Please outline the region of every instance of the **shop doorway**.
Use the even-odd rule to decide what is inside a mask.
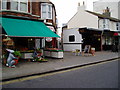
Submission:
[[[96,51],[101,51],[101,35],[99,34],[85,33],[86,34],[82,34],[83,42],[82,49],[84,49],[85,45],[91,45],[91,47],[94,47]]]

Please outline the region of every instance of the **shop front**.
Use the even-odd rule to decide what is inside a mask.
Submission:
[[[114,32],[114,40],[112,50],[114,52],[119,52],[120,50],[120,32]]]
[[[102,38],[101,35],[102,37],[102,31],[100,30],[98,30],[90,28],[79,28],[79,31],[81,35],[82,33],[83,44],[82,45],[82,49],[84,49],[85,45],[89,45],[92,47],[90,48],[95,48],[96,51],[101,51],[102,49],[102,40],[101,42]]]
[[[120,42],[119,41],[120,37],[120,33],[116,31],[104,30],[98,30],[90,28],[79,28],[79,32],[82,34],[83,44],[82,46],[84,50],[85,45],[91,45],[91,47],[94,47],[96,51],[100,51],[103,50],[107,51],[108,50],[116,52],[118,51],[118,49]]]
[[[50,38],[55,39],[53,38],[60,37],[52,31],[42,22],[38,20],[18,18],[8,17],[1,17],[0,19],[0,23],[2,26],[3,34],[3,38],[4,40],[3,41],[7,39],[7,38],[11,39],[6,42],[8,43],[3,45],[5,45],[5,46],[3,50],[7,49],[5,48],[14,49],[12,50],[20,51],[22,55],[21,58],[26,59],[33,59],[32,54],[33,56],[34,51],[37,50],[39,52],[43,52],[42,50],[46,49],[44,48],[49,46],[46,46],[45,42],[46,42],[46,38]],[[12,44],[11,45],[7,45],[10,40],[11,40]]]

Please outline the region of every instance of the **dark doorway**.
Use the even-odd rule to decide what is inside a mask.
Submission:
[[[88,30],[90,29],[81,29],[80,32],[82,34],[83,42],[82,49],[84,49],[85,45],[91,45],[91,47],[94,47],[96,51],[101,51],[101,35],[102,31],[90,30],[92,29]]]

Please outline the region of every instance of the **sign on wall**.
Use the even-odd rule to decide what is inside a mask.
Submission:
[[[54,32],[55,32],[55,30],[53,26],[47,26],[48,28]]]
[[[47,37],[46,40],[47,42],[51,42],[52,41],[52,37]]]

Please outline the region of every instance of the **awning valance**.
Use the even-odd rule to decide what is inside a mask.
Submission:
[[[8,36],[15,37],[59,37],[59,36],[49,29],[43,22],[30,20],[17,19],[2,17],[0,17],[0,23],[4,29]]]

